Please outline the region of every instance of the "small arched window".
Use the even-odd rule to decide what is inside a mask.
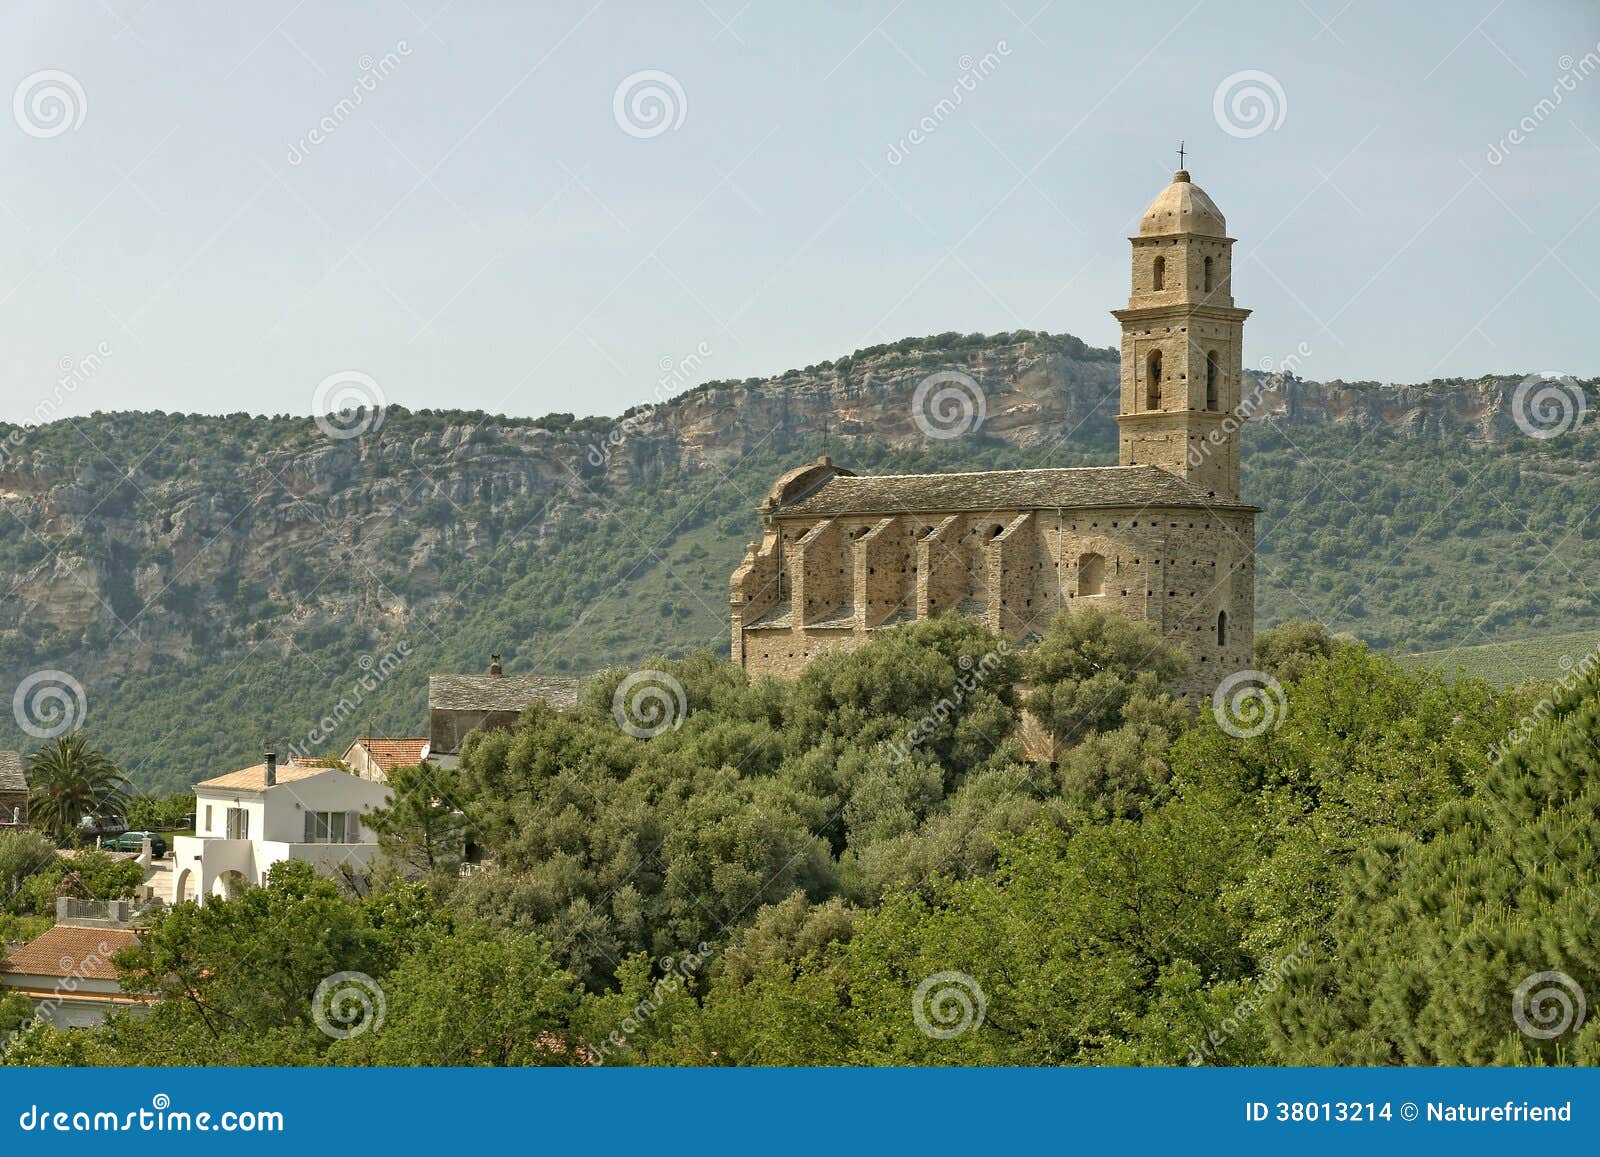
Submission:
[[[1217,351],[1213,350],[1207,353],[1205,367],[1206,410],[1215,412],[1219,407],[1218,393],[1219,389],[1219,360]]]
[[[1227,618],[1226,611],[1220,611],[1217,618],[1216,631],[1217,644],[1219,647],[1227,645]]]
[[[1203,263],[1203,288],[1205,292],[1210,293],[1213,287],[1213,258],[1209,256],[1205,256]]]
[[[1162,291],[1164,286],[1166,262],[1164,256],[1158,256],[1154,259],[1152,277],[1153,291]]]
[[[1162,402],[1162,354],[1158,348],[1148,353],[1146,368],[1146,407],[1151,410],[1160,409]]]
[[[1103,556],[1096,553],[1086,553],[1080,557],[1078,564],[1078,576],[1077,593],[1079,597],[1104,595],[1104,576],[1105,566]]]

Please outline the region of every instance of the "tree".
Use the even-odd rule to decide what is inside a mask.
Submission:
[[[578,1005],[580,989],[575,978],[557,964],[548,944],[536,936],[513,936],[474,926],[438,938],[407,958],[384,979],[385,1017],[381,1027],[337,1044],[329,1057],[335,1063],[447,1066],[478,1065],[505,1066],[573,1065],[582,1063],[582,1054],[566,1037],[568,1019]]]
[[[1278,995],[1276,1057],[1286,1064],[1481,1065],[1600,1062],[1600,1017],[1580,1011],[1600,990],[1600,898],[1593,873],[1600,852],[1600,677],[1593,674],[1553,702],[1550,716],[1482,777],[1478,789],[1403,832],[1373,841],[1341,872],[1325,950]]]
[[[98,748],[91,745],[86,734],[77,729],[32,753],[28,760],[27,776],[30,787],[30,822],[60,840],[76,838],[80,822],[84,817],[107,813],[120,815],[127,805],[129,783],[109,758]]]
[[[131,829],[138,830],[172,831],[184,826],[192,826],[196,807],[195,795],[191,792],[161,796],[146,794],[135,795],[128,800],[125,817]]]
[[[0,1055],[5,1052],[14,1035],[33,1019],[33,1005],[31,999],[20,993],[12,993],[0,991]]]
[[[1270,722],[1261,733],[1242,740],[1224,730],[1215,712],[1206,709],[1170,750],[1176,792],[1187,800],[1251,819],[1260,832],[1254,865],[1229,902],[1247,921],[1246,942],[1259,958],[1279,958],[1308,942],[1321,953],[1334,950],[1327,923],[1341,902],[1335,884],[1341,870],[1376,839],[1416,836],[1448,804],[1467,795],[1487,769],[1490,749],[1512,723],[1504,697],[1481,682],[1467,679],[1449,683],[1436,674],[1410,672],[1360,646],[1346,646],[1311,664],[1268,706]]]
[[[0,899],[8,903],[21,888],[26,879],[55,861],[57,850],[53,842],[40,833],[24,829],[0,830]]]
[[[55,902],[64,882],[71,876],[71,886],[82,898],[102,900],[132,897],[144,881],[144,869],[132,859],[117,859],[106,853],[91,849],[82,850],[70,859],[56,855],[52,846],[50,859],[22,880],[20,887],[9,900],[12,911],[53,917],[56,911]]]
[[[1258,667],[1284,682],[1296,681],[1319,659],[1326,659],[1341,645],[1320,622],[1309,620],[1293,620],[1257,634],[1254,641],[1253,658]]]
[[[453,871],[463,858],[469,823],[459,806],[463,796],[458,770],[422,764],[389,770],[387,778],[392,794],[389,804],[368,816],[367,824],[378,833],[380,846],[394,860],[424,872]]]
[[[1063,612],[1054,618],[1044,638],[1026,653],[1023,673],[1031,689],[1027,707],[1061,742],[1073,745],[1092,733],[1109,731],[1121,725],[1131,699],[1157,697],[1190,668],[1185,653],[1164,641],[1154,627],[1092,606]]]
[[[357,901],[346,898],[332,881],[317,877],[309,865],[289,860],[273,866],[263,887],[247,889],[234,899],[210,899],[203,908],[179,904],[115,960],[124,990],[154,996],[146,1015],[110,1018],[102,1038],[121,1064],[318,1064],[335,1037],[318,1026],[318,1013],[334,1019],[339,1009],[327,1006],[343,992],[369,992],[399,960],[414,953],[447,925],[419,887],[401,884],[396,892]],[[318,991],[332,978],[340,978],[329,991]]]

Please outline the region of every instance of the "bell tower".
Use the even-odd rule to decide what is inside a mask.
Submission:
[[[1240,486],[1239,451],[1243,323],[1251,311],[1234,307],[1231,291],[1231,251],[1235,240],[1227,236],[1224,216],[1182,168],[1144,214],[1132,246],[1132,286],[1128,307],[1112,312],[1122,326],[1119,425],[1119,464],[1152,465],[1170,471],[1219,499],[1238,502]]]

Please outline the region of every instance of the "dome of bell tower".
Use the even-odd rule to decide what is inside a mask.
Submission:
[[[1142,217],[1139,230],[1141,236],[1183,233],[1220,237],[1226,237],[1226,224],[1222,213],[1204,191],[1192,183],[1186,169],[1174,173],[1172,183],[1164,189],[1150,205]]]

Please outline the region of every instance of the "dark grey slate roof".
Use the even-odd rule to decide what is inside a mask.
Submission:
[[[1121,466],[916,475],[856,476],[837,475],[792,504],[784,506],[778,513],[807,515],[884,514],[923,512],[974,512],[1061,508],[1169,506],[1248,510],[1256,508],[1208,495],[1166,470],[1151,466]]]
[[[541,699],[557,707],[570,708],[577,704],[579,679],[570,677],[535,675],[430,675],[428,705],[430,710],[510,711],[520,712],[534,699]]]
[[[15,751],[0,750],[0,791],[29,791],[20,754]]]

